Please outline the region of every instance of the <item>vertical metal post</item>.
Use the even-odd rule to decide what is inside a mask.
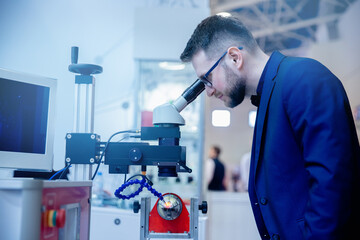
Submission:
[[[89,84],[86,84],[86,88],[85,101],[85,132],[88,133],[89,133]]]
[[[148,239],[149,229],[149,217],[151,205],[151,198],[149,197],[145,198],[141,198],[141,205],[140,228],[140,240],[146,240]]]
[[[101,66],[90,64],[78,64],[78,56],[79,48],[75,46],[71,48],[71,63],[68,68],[70,72],[77,74],[81,74],[75,76],[75,84],[76,88],[74,121],[74,132],[77,133],[94,133],[94,122],[95,82],[95,78],[91,75],[102,73],[103,70]],[[70,178],[77,180],[90,180],[92,176],[92,164],[76,164],[74,167],[74,175],[71,170]],[[81,92],[84,87],[85,95],[83,96]]]
[[[81,132],[86,133],[94,133],[94,105],[95,97],[94,95],[95,91],[94,87],[95,79],[93,76],[86,76],[86,79],[90,81],[84,83],[80,81],[76,81],[77,91],[77,95],[75,99],[76,101],[75,128],[75,132],[77,133]],[[80,181],[83,180],[90,180],[92,177],[92,164],[75,164],[74,167],[74,180]],[[83,95],[82,91],[86,91]]]
[[[199,206],[198,202],[198,198],[191,198],[191,202],[190,217],[190,237],[194,240],[198,240],[198,234],[199,230],[198,229],[199,215],[199,211],[198,206]]]
[[[79,127],[80,121],[80,100],[79,100],[81,97],[81,89],[79,84],[75,84],[76,88],[76,92],[77,92],[75,100],[76,105],[75,106],[75,114],[74,114],[76,117],[74,124],[75,128],[75,132],[79,132],[80,131]]]
[[[200,202],[205,199],[203,189],[203,175],[204,163],[203,165],[204,153],[204,142],[205,122],[205,106],[205,98],[203,94],[199,96],[200,100],[200,113],[199,126],[198,124],[199,130],[199,157],[198,172],[198,176],[197,191],[198,201]]]
[[[90,132],[93,133],[94,133],[94,117],[95,111],[94,113],[95,107],[95,78],[93,82],[92,81],[92,86],[91,103],[91,109],[90,118],[91,116],[90,121]]]

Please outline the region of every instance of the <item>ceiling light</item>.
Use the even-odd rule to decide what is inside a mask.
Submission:
[[[230,124],[230,112],[227,110],[214,110],[212,113],[212,125],[215,127],[228,127]]]
[[[161,62],[159,63],[159,67],[160,67],[167,70],[183,70],[185,68],[185,64],[176,62]]]
[[[222,12],[215,14],[223,17],[231,17],[232,16],[231,13],[225,12]]]

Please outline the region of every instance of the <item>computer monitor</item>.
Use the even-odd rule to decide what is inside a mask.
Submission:
[[[7,168],[24,170],[45,171],[52,171],[53,161],[54,126],[56,87],[56,80],[51,78],[26,74],[7,70],[0,68],[0,168]]]

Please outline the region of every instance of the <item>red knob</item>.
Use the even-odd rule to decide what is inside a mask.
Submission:
[[[65,209],[60,209],[55,212],[57,212],[56,215],[56,226],[59,228],[63,228],[65,224],[66,220],[66,213]]]
[[[51,227],[49,228],[56,227],[60,228],[64,227],[66,219],[66,211],[63,209],[60,209],[56,210],[49,210],[44,212],[43,215],[43,226],[46,227]]]

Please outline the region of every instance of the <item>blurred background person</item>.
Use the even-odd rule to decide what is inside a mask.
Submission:
[[[209,157],[206,162],[205,165],[205,176],[208,190],[215,191],[225,191],[226,189],[225,176],[225,168],[224,164],[220,161],[219,156],[221,152],[221,148],[218,146],[214,145],[210,148],[209,153]]]

